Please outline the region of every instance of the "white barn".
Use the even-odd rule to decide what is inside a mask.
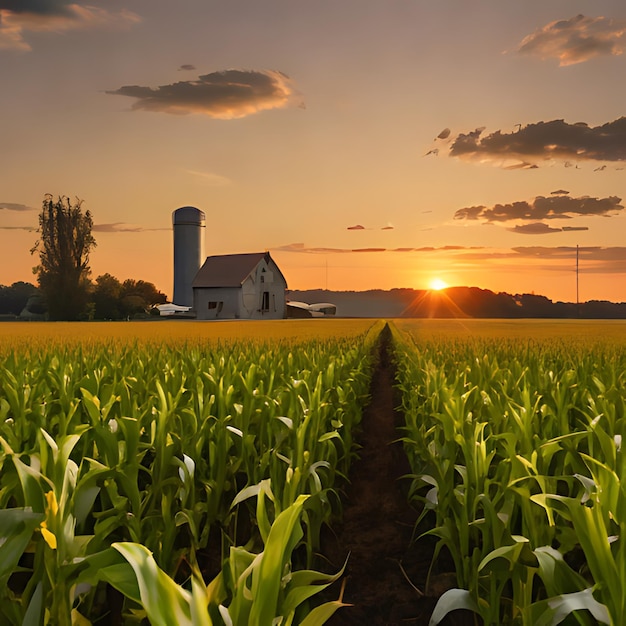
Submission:
[[[260,253],[221,255],[207,257],[193,280],[193,306],[198,320],[223,319],[280,319],[286,316],[286,295],[287,283],[282,273],[268,252]]]

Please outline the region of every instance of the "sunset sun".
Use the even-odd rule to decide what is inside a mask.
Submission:
[[[430,281],[429,286],[430,290],[439,291],[444,289],[448,287],[448,285],[446,282],[439,278],[435,278]]]

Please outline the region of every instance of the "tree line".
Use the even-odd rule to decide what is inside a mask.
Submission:
[[[11,316],[18,316],[25,311],[29,316],[40,315],[52,320],[120,320],[138,317],[152,312],[155,305],[165,303],[167,299],[166,295],[159,291],[151,282],[129,279],[122,281],[107,273],[99,276],[93,282],[89,281],[85,304],[81,310],[73,310],[64,315],[51,316],[44,296],[40,288],[33,284],[20,281],[8,286],[0,285],[0,315]]]
[[[73,321],[94,319],[105,320],[127,319],[142,314],[148,313],[153,306],[167,302],[167,297],[150,282],[131,279],[121,281],[108,273],[98,276],[93,282],[90,278],[89,256],[96,243],[92,233],[93,223],[91,213],[83,210],[80,198],[72,203],[68,197],[59,196],[56,200],[48,193],[44,199],[42,209],[39,215],[38,239],[30,253],[39,253],[39,264],[33,269],[37,279],[37,286],[24,282],[14,283],[10,286],[0,286],[0,314],[20,315],[25,309],[32,315],[45,315],[47,319]]]

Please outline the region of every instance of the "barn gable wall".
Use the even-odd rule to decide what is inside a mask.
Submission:
[[[263,258],[239,287],[194,287],[194,306],[198,320],[219,319],[281,319],[285,317],[286,311],[286,282],[275,262],[270,258],[269,263]]]

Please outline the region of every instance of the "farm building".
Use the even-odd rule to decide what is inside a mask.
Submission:
[[[323,317],[327,317],[336,315],[336,305],[329,303],[319,303],[309,304],[304,302],[294,301],[287,301],[286,306],[286,316],[290,318],[302,318]]]
[[[268,252],[261,253],[233,254],[207,257],[192,281],[194,309],[198,320],[221,319],[279,319],[285,317],[286,309],[286,293],[287,283],[282,273]]]

